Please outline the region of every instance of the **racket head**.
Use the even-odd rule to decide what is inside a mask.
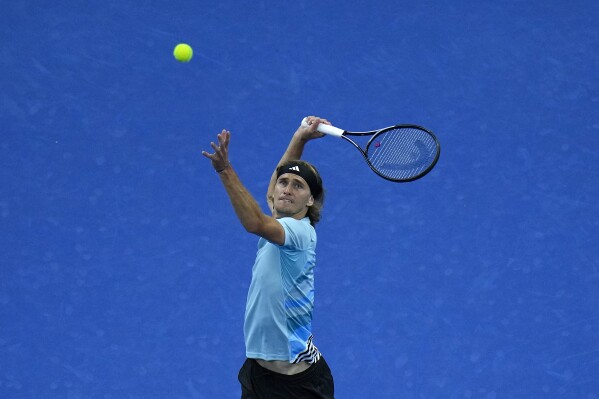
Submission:
[[[431,171],[438,161],[440,154],[440,144],[437,138],[429,129],[416,125],[405,124],[388,127],[378,131],[369,139],[364,152],[367,162],[373,171],[383,178],[395,182],[408,182],[421,178]]]

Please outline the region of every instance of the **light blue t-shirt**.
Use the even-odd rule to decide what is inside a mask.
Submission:
[[[287,217],[278,219],[285,231],[285,243],[281,246],[260,238],[247,299],[245,316],[244,331],[247,357],[268,360],[280,360],[295,363],[302,361],[315,362],[320,358],[320,354],[312,342],[311,324],[314,301],[314,280],[315,250],[317,239],[315,230],[307,217],[301,220]]]

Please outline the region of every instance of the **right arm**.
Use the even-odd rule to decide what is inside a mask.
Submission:
[[[305,145],[310,140],[323,137],[325,135],[316,130],[320,123],[331,125],[329,121],[323,118],[311,116],[306,118],[308,126],[302,126],[300,125],[294,134],[286,150],[277,165],[277,167],[291,160],[299,160],[302,156]],[[269,208],[272,211],[274,205],[273,198],[273,193],[277,178],[276,171],[276,167],[271,177],[267,193],[267,200]]]

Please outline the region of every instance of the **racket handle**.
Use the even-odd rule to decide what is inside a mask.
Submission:
[[[319,124],[318,128],[317,126],[317,131],[318,131],[325,134],[327,134],[332,136],[341,137],[345,131],[341,129],[330,125],[323,124]],[[307,119],[308,118],[304,118],[301,123],[302,128],[303,127],[307,127],[308,126]]]

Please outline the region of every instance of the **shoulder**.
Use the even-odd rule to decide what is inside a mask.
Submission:
[[[310,223],[309,218],[300,219],[300,220],[289,217],[285,217],[276,220],[283,226],[285,233],[285,246],[304,247],[310,242],[316,242],[316,235],[314,227]]]
[[[277,219],[283,226],[291,229],[300,230],[311,231],[315,231],[313,226],[311,225],[308,217],[301,219],[297,219],[290,217],[284,217]]]

